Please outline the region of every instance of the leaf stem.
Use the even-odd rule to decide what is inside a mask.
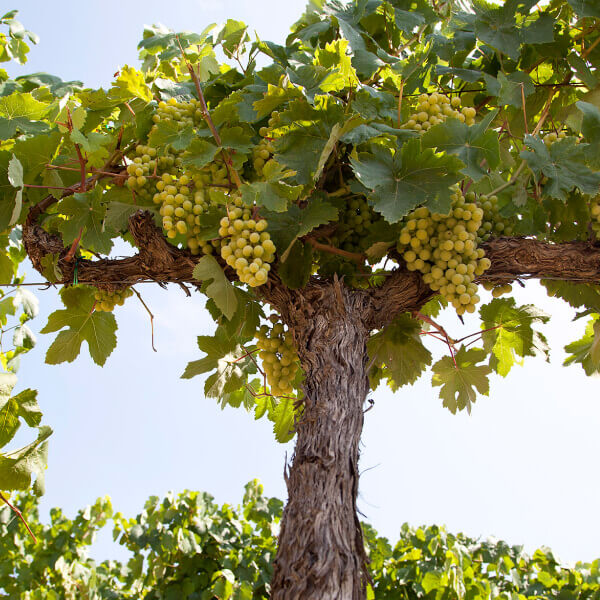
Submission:
[[[38,541],[36,537],[33,533],[30,527],[24,518],[22,512],[16,507],[6,498],[2,492],[0,492],[0,499],[15,513],[25,526],[29,534],[35,543]]]

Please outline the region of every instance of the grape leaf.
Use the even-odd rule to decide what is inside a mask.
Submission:
[[[150,145],[158,148],[164,153],[170,144],[177,151],[186,150],[190,145],[194,136],[194,131],[192,127],[188,126],[181,129],[177,121],[160,121],[152,130],[149,136],[148,141]]]
[[[119,75],[115,81],[109,93],[111,97],[126,100],[136,97],[140,98],[146,102],[151,102],[153,98],[152,92],[146,83],[143,73],[132,67],[126,65],[120,69]]]
[[[43,495],[45,490],[44,475],[47,464],[47,439],[52,433],[52,429],[47,426],[40,426],[37,439],[29,445],[7,454],[0,454],[0,488],[4,490],[26,490],[31,486],[32,476],[36,477],[33,490],[36,495]]]
[[[476,400],[476,391],[487,396],[489,392],[489,384],[488,375],[492,372],[488,365],[476,365],[487,357],[486,351],[478,348],[466,349],[463,345],[455,355],[456,366],[451,356],[446,356],[432,366],[433,375],[432,386],[441,386],[440,397],[443,401],[443,405],[454,414],[459,410],[467,409],[470,414],[472,405]]]
[[[569,4],[577,15],[580,17],[600,17],[600,8],[598,5],[596,0],[567,0]]]
[[[203,373],[208,372],[216,368],[218,364],[218,360],[234,350],[237,344],[234,336],[228,335],[224,328],[218,327],[214,336],[198,336],[197,340],[199,349],[207,355],[206,357],[189,363],[181,377],[187,379]]]
[[[212,161],[219,150],[218,146],[206,140],[196,138],[187,146],[187,150],[182,157],[182,161],[184,165],[191,165],[199,169],[210,163]]]
[[[587,144],[577,144],[575,138],[569,137],[557,141],[548,148],[542,140],[526,133],[524,141],[531,151],[524,151],[520,153],[521,158],[525,159],[538,180],[544,175],[548,180],[543,187],[543,193],[566,202],[567,198],[567,193],[576,188],[587,194],[597,194],[600,190],[600,173],[594,173],[585,165]]]
[[[570,354],[565,360],[563,364],[567,366],[576,363],[580,364],[588,376],[595,374],[600,372],[600,316],[596,314],[588,321],[583,337],[565,346],[565,351]]]
[[[497,79],[486,73],[484,77],[489,94],[498,97],[498,105],[502,106],[509,105],[522,109],[522,102],[523,95],[527,97],[535,92],[535,88],[531,79],[526,73],[516,72],[506,76],[502,73],[498,73]]]
[[[273,430],[277,441],[281,443],[286,443],[294,437],[295,433],[294,429],[296,413],[294,409],[295,398],[291,397],[286,397],[281,399],[277,405],[269,412],[269,418],[274,422]]]
[[[531,305],[517,306],[513,298],[498,298],[480,308],[480,314],[484,331],[482,337],[484,348],[490,355],[490,367],[504,378],[516,362],[516,357],[534,356],[538,354],[544,354],[548,359],[548,347],[545,337],[531,326],[536,323],[547,323],[550,317]]]
[[[23,391],[13,397],[10,397],[12,387],[16,382],[16,377],[11,374],[4,373],[0,375],[0,448],[9,443],[13,438],[20,426],[20,419],[22,419],[31,427],[39,426],[42,415],[37,400],[37,391],[29,389]],[[5,380],[9,377],[14,377],[14,383]]]
[[[83,247],[104,254],[108,254],[112,248],[111,231],[106,229],[103,222],[106,211],[106,206],[102,201],[102,190],[97,187],[90,191],[82,193],[77,193],[62,200],[59,205],[61,213],[67,216],[69,220],[61,220],[58,226],[66,243],[70,244],[77,238],[82,230],[81,243]]]
[[[264,207],[268,210],[276,212],[282,212],[286,211],[289,202],[297,199],[302,191],[302,186],[292,186],[282,181],[264,182],[259,182],[261,181],[243,185],[241,189],[243,202],[247,205],[251,206],[255,205]]]
[[[359,154],[358,160],[351,159],[352,166],[359,181],[371,191],[368,202],[391,223],[397,222],[417,206],[422,205],[428,206],[432,211],[447,214],[450,208],[452,191],[449,187],[460,179],[458,172],[463,166],[462,162],[454,156],[437,156],[432,149],[421,150],[421,144],[419,138],[405,142],[401,149],[394,154],[386,148],[374,147],[372,153]]]
[[[395,391],[400,387],[407,384],[413,384],[420,376],[427,366],[431,364],[432,358],[431,354],[422,343],[419,333],[421,329],[420,323],[413,319],[407,314],[402,314],[383,329],[370,337],[367,343],[367,349],[371,363],[377,368],[384,369],[382,376],[387,377],[390,387]]]
[[[577,283],[554,280],[542,280],[540,283],[545,287],[549,296],[561,298],[574,308],[579,308],[584,307],[600,314],[600,286],[591,284]]]
[[[7,140],[15,136],[17,131],[29,134],[42,133],[48,129],[48,125],[41,121],[48,112],[48,105],[38,101],[29,93],[22,93],[16,92],[10,95],[0,97],[0,140]]]
[[[296,181],[300,184],[306,185],[311,183],[317,171],[321,156],[331,136],[334,126],[343,120],[343,108],[329,97],[318,97],[315,102],[314,107],[304,100],[297,100],[290,102],[288,108],[280,113],[279,120],[277,127],[274,131],[276,152],[275,159],[281,164],[296,172]]]
[[[338,215],[338,208],[323,200],[320,195],[315,195],[309,199],[308,203],[304,209],[300,209],[297,205],[293,205],[284,213],[269,212],[264,215],[269,224],[269,231],[280,255],[280,260],[284,263],[294,241],[307,234],[315,228],[328,222],[336,220]]]
[[[312,246],[307,243],[303,243],[299,241],[292,246],[286,258],[285,262],[281,263],[278,269],[278,274],[285,285],[291,289],[297,289],[305,286],[308,282],[312,273],[313,263],[313,255]]]
[[[232,318],[237,309],[237,298],[234,287],[229,281],[219,264],[213,256],[207,255],[202,257],[194,269],[193,273],[193,277],[198,280],[204,282],[212,281],[205,289],[206,295],[214,300],[218,308],[228,319]]]
[[[96,364],[102,366],[116,346],[116,337],[115,333],[117,326],[113,313],[94,311],[93,307],[95,302],[95,292],[94,288],[82,286],[63,287],[60,293],[65,308],[54,312],[48,317],[48,322],[41,332],[46,333],[62,330],[48,349],[45,360],[49,364],[58,364],[64,362],[71,362],[79,355],[82,342],[86,340],[92,358]]]
[[[495,117],[498,111],[491,111],[480,123],[470,127],[456,119],[448,119],[443,123],[436,125],[428,130],[422,137],[422,148],[435,148],[439,151],[444,151],[449,154],[456,154],[465,166],[460,172],[470,177],[477,182],[487,174],[487,168],[495,169],[500,162],[498,135],[495,131],[485,131]]]

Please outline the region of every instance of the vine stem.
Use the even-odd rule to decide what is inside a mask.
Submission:
[[[226,149],[222,147],[222,141],[218,132],[211,118],[198,77],[192,65],[186,58],[178,35],[176,37],[181,53],[196,89],[201,105],[201,113],[210,130],[217,145],[221,147],[221,153],[226,164],[230,175],[239,190],[243,184],[237,170],[233,167],[233,162],[229,153]]]
[[[329,245],[323,244],[310,237],[306,238],[306,240],[309,243],[316,249],[325,252],[338,255],[358,263],[361,264],[364,262],[365,258],[364,254],[355,253],[343,250]]]
[[[15,513],[25,526],[29,534],[35,543],[38,541],[27,522],[23,516],[22,512],[7,499],[1,491],[0,493],[0,499]]]
[[[449,349],[452,360],[454,364],[455,368],[459,369],[458,368],[455,357],[454,348],[455,341],[451,338],[449,336],[445,329],[428,316],[424,315],[418,311],[413,311],[412,316],[430,325],[435,328],[444,339],[443,341],[446,343]],[[435,336],[435,334],[431,334],[437,339],[441,339]]]

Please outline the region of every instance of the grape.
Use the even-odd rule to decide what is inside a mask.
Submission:
[[[293,343],[293,339],[290,331],[285,329],[278,316],[274,314],[269,317],[270,325],[262,325],[257,334],[257,345],[265,374],[272,394],[276,396],[293,394],[293,383],[300,368],[298,355]]]
[[[404,260],[409,271],[417,271],[421,273],[424,281],[433,291],[437,291],[453,305],[459,315],[474,312],[479,298],[477,294],[477,285],[473,283],[475,278],[483,274],[490,266],[490,261],[485,257],[482,249],[477,247],[477,237],[476,232],[480,229],[484,212],[475,202],[475,195],[471,193],[465,196],[457,189],[452,196],[452,209],[448,215],[432,213],[425,207],[418,207],[403,219],[397,248]]]
[[[115,306],[122,306],[127,298],[133,295],[132,289],[128,287],[123,288],[111,291],[101,288],[97,288],[94,295],[95,301],[94,310],[98,311],[111,312],[114,310]]]
[[[560,139],[566,138],[566,134],[563,130],[557,133],[555,132],[550,132],[543,136],[543,141],[548,148],[554,143]]]
[[[444,94],[435,93],[431,94],[421,94],[418,99],[419,103],[416,108],[416,112],[410,115],[408,120],[403,126],[404,128],[411,129],[418,131],[426,131],[432,126],[436,125],[443,122],[449,117],[456,118],[470,126],[475,123],[476,109],[472,107],[467,107],[461,108],[461,101],[459,97],[450,98]]]
[[[501,235],[506,236],[512,235],[514,228],[515,220],[506,218],[500,215],[498,208],[498,199],[496,195],[489,196],[481,195],[477,203],[479,208],[483,210],[483,220],[481,225],[477,232],[478,242],[486,241],[492,237]]]
[[[270,268],[275,256],[276,248],[267,231],[267,221],[263,219],[255,220],[252,216],[252,210],[247,207],[243,207],[241,198],[237,193],[232,196],[234,206],[228,209],[228,215],[221,219],[219,233],[222,239],[220,243],[221,255],[228,265],[235,269],[239,279],[251,287],[258,287],[267,281]]]
[[[272,139],[271,132],[274,127],[276,127],[279,121],[279,114],[277,111],[273,111],[268,122],[268,127],[263,126],[259,130],[259,134],[262,138],[257,146],[254,147],[252,151],[253,163],[252,162],[255,171],[259,178],[263,177],[264,173],[264,168],[267,163],[274,160],[272,157],[275,151]]]

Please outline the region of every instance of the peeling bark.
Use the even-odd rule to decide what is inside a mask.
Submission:
[[[297,439],[292,465],[286,478],[289,499],[284,511],[272,584],[271,599],[276,600],[359,600],[364,598],[367,578],[366,559],[361,528],[356,511],[356,501],[358,489],[358,447],[363,425],[363,407],[369,389],[366,344],[368,332],[363,319],[364,312],[368,307],[368,295],[349,292],[336,282],[321,289],[319,303],[304,303],[302,295],[296,294],[296,302],[281,307],[283,316],[292,330],[305,374],[303,414],[297,425]]]

